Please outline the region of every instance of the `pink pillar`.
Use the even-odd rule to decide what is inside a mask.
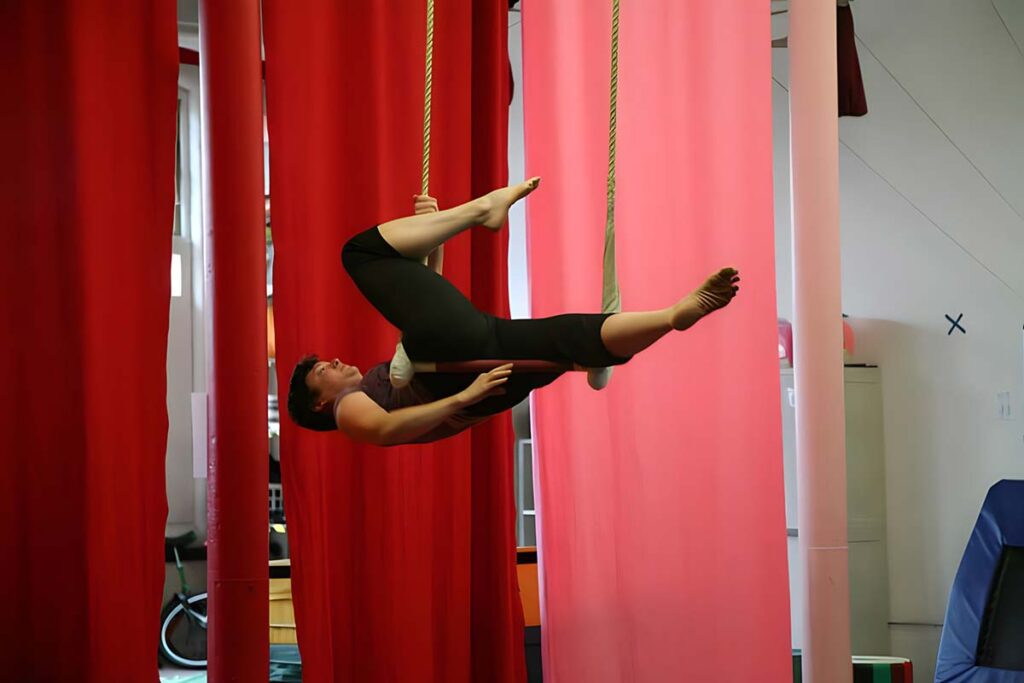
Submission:
[[[266,681],[269,669],[267,402],[266,283],[261,61],[260,56],[260,9],[258,0],[201,0],[200,5],[200,58],[207,253],[206,276],[212,339],[208,355],[209,367],[208,581],[209,593],[208,671],[210,683]]]
[[[803,679],[806,683],[841,683],[853,680],[850,653],[843,358],[841,310],[840,243],[838,212],[838,131],[835,3],[821,0],[792,0],[790,7],[790,106],[794,292],[794,334],[800,549],[806,577]]]

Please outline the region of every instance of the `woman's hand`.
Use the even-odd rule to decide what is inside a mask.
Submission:
[[[414,213],[417,215],[435,212],[438,212],[438,207],[437,200],[427,195],[414,195]]]
[[[414,213],[418,215],[432,213],[438,211],[438,207],[437,200],[425,194],[420,195],[414,195]],[[442,275],[443,261],[443,244],[432,251],[426,259],[425,265],[439,275]]]
[[[507,382],[512,370],[513,364],[509,363],[495,368],[485,373],[480,374],[470,386],[457,394],[457,398],[463,407],[469,406],[479,402],[490,396],[504,394],[503,384]]]

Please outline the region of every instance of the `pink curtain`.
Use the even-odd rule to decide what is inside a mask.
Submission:
[[[742,0],[693,3],[654,1],[624,4],[621,17],[618,140],[618,267],[626,311],[670,305],[718,267],[735,266],[743,272],[742,292],[734,304],[686,333],[671,336],[617,371],[608,390],[593,393],[581,375],[566,378],[534,395],[545,683],[620,681],[789,681],[791,676],[773,253],[769,13],[765,7]],[[600,308],[607,151],[611,2],[561,0],[524,7],[524,87],[527,169],[545,180],[527,206],[533,316]]]

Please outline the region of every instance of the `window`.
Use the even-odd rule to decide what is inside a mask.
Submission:
[[[175,197],[173,221],[173,236],[182,236],[182,216],[181,194],[182,171],[181,165],[182,157],[181,150],[182,142],[182,102],[180,92],[179,94],[176,110],[176,130],[175,153],[175,174],[174,187]]]
[[[171,268],[171,297],[182,297],[182,258],[180,253],[172,253]]]

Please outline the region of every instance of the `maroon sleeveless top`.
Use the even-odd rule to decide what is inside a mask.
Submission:
[[[415,376],[407,387],[397,388],[390,383],[388,362],[371,367],[364,375],[359,388],[383,409],[389,412],[403,408],[429,403],[452,394],[446,392],[438,396],[429,389],[426,382]],[[460,412],[448,418],[432,430],[407,443],[426,443],[444,439],[460,432],[484,420],[487,416],[473,416]]]

